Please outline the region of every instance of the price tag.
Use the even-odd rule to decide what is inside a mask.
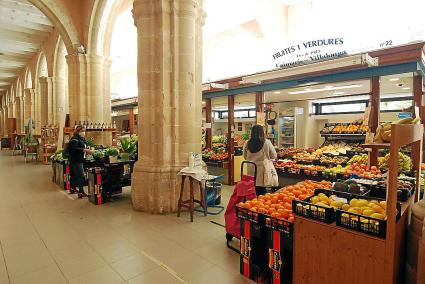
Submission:
[[[211,129],[212,127],[212,123],[205,123],[204,126],[206,129]]]

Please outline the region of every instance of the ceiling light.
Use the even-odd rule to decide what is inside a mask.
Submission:
[[[406,90],[410,90],[410,87],[404,87],[401,89]]]
[[[332,94],[336,95],[342,95],[346,93],[344,92],[336,92]]]
[[[274,92],[272,93],[274,94],[280,94],[280,91],[276,91]]]
[[[287,92],[290,94],[303,94],[308,93],[321,92],[335,90],[348,89],[355,88],[359,88],[363,86],[362,84],[352,84],[354,85],[336,86],[327,86],[322,88],[316,89],[307,90],[297,91]]]
[[[388,80],[391,81],[393,81],[391,82],[397,81],[400,79],[398,78],[392,78]]]

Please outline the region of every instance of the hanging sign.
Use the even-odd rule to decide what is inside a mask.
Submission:
[[[273,54],[273,59],[279,61],[276,65],[276,67],[283,69],[297,66],[329,59],[333,59],[346,56],[349,54],[343,47],[344,43],[344,38],[327,38],[325,39],[321,39],[309,41],[304,42],[290,46],[285,48],[280,51]]]
[[[261,112],[257,112],[256,115],[256,123],[263,126],[265,125],[265,113]]]
[[[367,126],[368,125],[369,125],[370,114],[371,112],[371,108],[369,105],[365,110],[364,116],[363,119],[363,125]]]

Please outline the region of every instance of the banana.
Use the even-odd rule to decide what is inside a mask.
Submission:
[[[420,124],[420,119],[421,118],[417,117],[410,123],[413,124]]]
[[[395,122],[395,124],[412,124],[413,118],[403,118],[405,119],[401,119]]]

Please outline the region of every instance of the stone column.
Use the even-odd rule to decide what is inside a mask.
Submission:
[[[35,90],[33,89],[25,89],[24,92],[24,126],[28,121],[30,119],[34,119],[33,114],[34,107],[33,106],[34,101],[33,100]]]
[[[68,77],[69,99],[69,107],[71,122],[80,121],[103,122],[104,114],[104,103],[105,85],[110,83],[105,81],[103,69],[104,68],[105,58],[101,56],[80,54],[78,55],[67,55],[66,58],[68,65]]]
[[[0,107],[0,138],[4,136],[5,131],[4,130],[4,108],[2,107]]]
[[[188,152],[201,152],[201,142],[202,106],[200,89],[201,85],[201,46],[202,0],[135,0],[133,12],[135,21],[138,31],[138,51],[139,119],[138,123],[139,143],[139,160],[135,166],[132,183],[132,203],[135,210],[159,213],[175,211],[177,207],[180,179],[176,175],[182,168],[188,165]]]
[[[66,90],[66,83],[65,78],[55,76],[52,81],[53,85],[53,116],[52,123],[55,125],[60,125],[60,127],[63,127],[65,121],[66,113],[66,102],[68,98],[67,99]]]
[[[39,78],[40,110],[40,123],[36,123],[41,126],[45,126],[53,123],[53,88],[52,77],[41,77]]]
[[[15,113],[16,123],[17,133],[21,133],[23,131],[22,124],[22,102],[21,97],[16,97],[15,100]]]

